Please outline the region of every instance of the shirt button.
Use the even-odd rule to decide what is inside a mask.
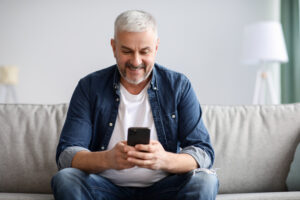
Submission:
[[[113,123],[110,122],[109,125],[111,128],[113,125]]]
[[[171,117],[174,119],[176,118],[176,117],[174,113]]]
[[[101,150],[104,150],[106,148],[103,146],[101,146]]]
[[[152,88],[155,90],[157,90],[157,87]]]
[[[116,98],[116,102],[119,102],[119,98]]]

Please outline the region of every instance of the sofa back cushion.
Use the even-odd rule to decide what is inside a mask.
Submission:
[[[50,181],[52,176],[57,170],[55,162],[56,147],[65,118],[67,108],[67,104],[53,105],[23,105],[1,104],[0,107],[0,186],[0,192],[50,193],[51,193]]]
[[[300,104],[293,104],[289,105],[261,106],[211,106],[203,105],[203,118],[211,137],[216,156],[214,167],[219,168],[217,171],[220,182],[220,193],[269,192],[286,190],[285,182],[297,145],[300,141]],[[68,108],[68,104],[48,105],[14,105],[0,104],[0,192],[51,193],[50,182],[52,177],[57,171],[55,160],[56,147]]]
[[[213,146],[215,150],[216,158],[214,167],[219,169],[217,171],[220,182],[220,193],[236,193],[286,191],[286,187],[285,180],[286,180],[296,147],[300,140],[300,104],[291,104],[289,105],[275,105],[253,106],[203,106],[203,115],[204,121],[210,133]]]

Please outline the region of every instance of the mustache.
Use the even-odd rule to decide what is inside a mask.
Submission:
[[[135,66],[129,63],[127,63],[126,62],[125,67],[127,67],[133,70],[141,69],[141,68],[145,69],[146,68],[145,64],[142,63],[142,64]]]

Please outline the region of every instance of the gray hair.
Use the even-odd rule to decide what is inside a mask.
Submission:
[[[143,32],[152,29],[156,36],[157,38],[157,26],[156,21],[152,15],[151,14],[144,11],[138,10],[129,10],[122,13],[116,18],[114,26],[114,35],[115,39],[118,32],[124,31],[129,32]]]

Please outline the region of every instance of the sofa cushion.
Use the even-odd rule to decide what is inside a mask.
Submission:
[[[217,196],[216,200],[299,200],[300,198],[300,192],[274,192],[272,193],[248,193],[240,194],[242,193],[236,194],[222,194]]]
[[[217,171],[220,181],[220,193],[270,192],[277,191],[286,191],[286,180],[296,147],[300,140],[300,104],[293,104],[289,105],[263,106],[203,106],[203,119],[210,133],[213,146],[215,150],[216,158],[214,168],[221,168]],[[0,161],[0,192],[47,193],[51,193],[50,182],[51,178],[57,171],[55,160],[56,147],[65,118],[68,107],[67,103],[57,105],[0,105]]]
[[[293,191],[300,191],[300,145],[299,143],[295,153],[293,161],[291,165],[291,166],[287,179],[286,183],[287,183],[288,190]]]
[[[54,200],[54,199],[53,195],[49,194],[34,194],[18,193],[0,193],[0,200]]]
[[[13,192],[36,193],[51,193],[50,181],[52,176],[56,173],[57,169],[55,161],[56,148],[61,130],[63,125],[65,116],[67,109],[67,104],[53,105],[23,105],[1,104],[0,107],[0,145],[1,149],[0,154],[0,158],[1,162],[0,167],[0,192]]]
[[[220,193],[236,193],[286,191],[286,180],[296,147],[300,140],[300,104],[291,104],[289,105],[267,105],[261,106],[257,105],[243,106],[203,106],[203,115],[204,121],[210,134],[216,157],[214,167],[219,168],[217,171],[220,183]]]

